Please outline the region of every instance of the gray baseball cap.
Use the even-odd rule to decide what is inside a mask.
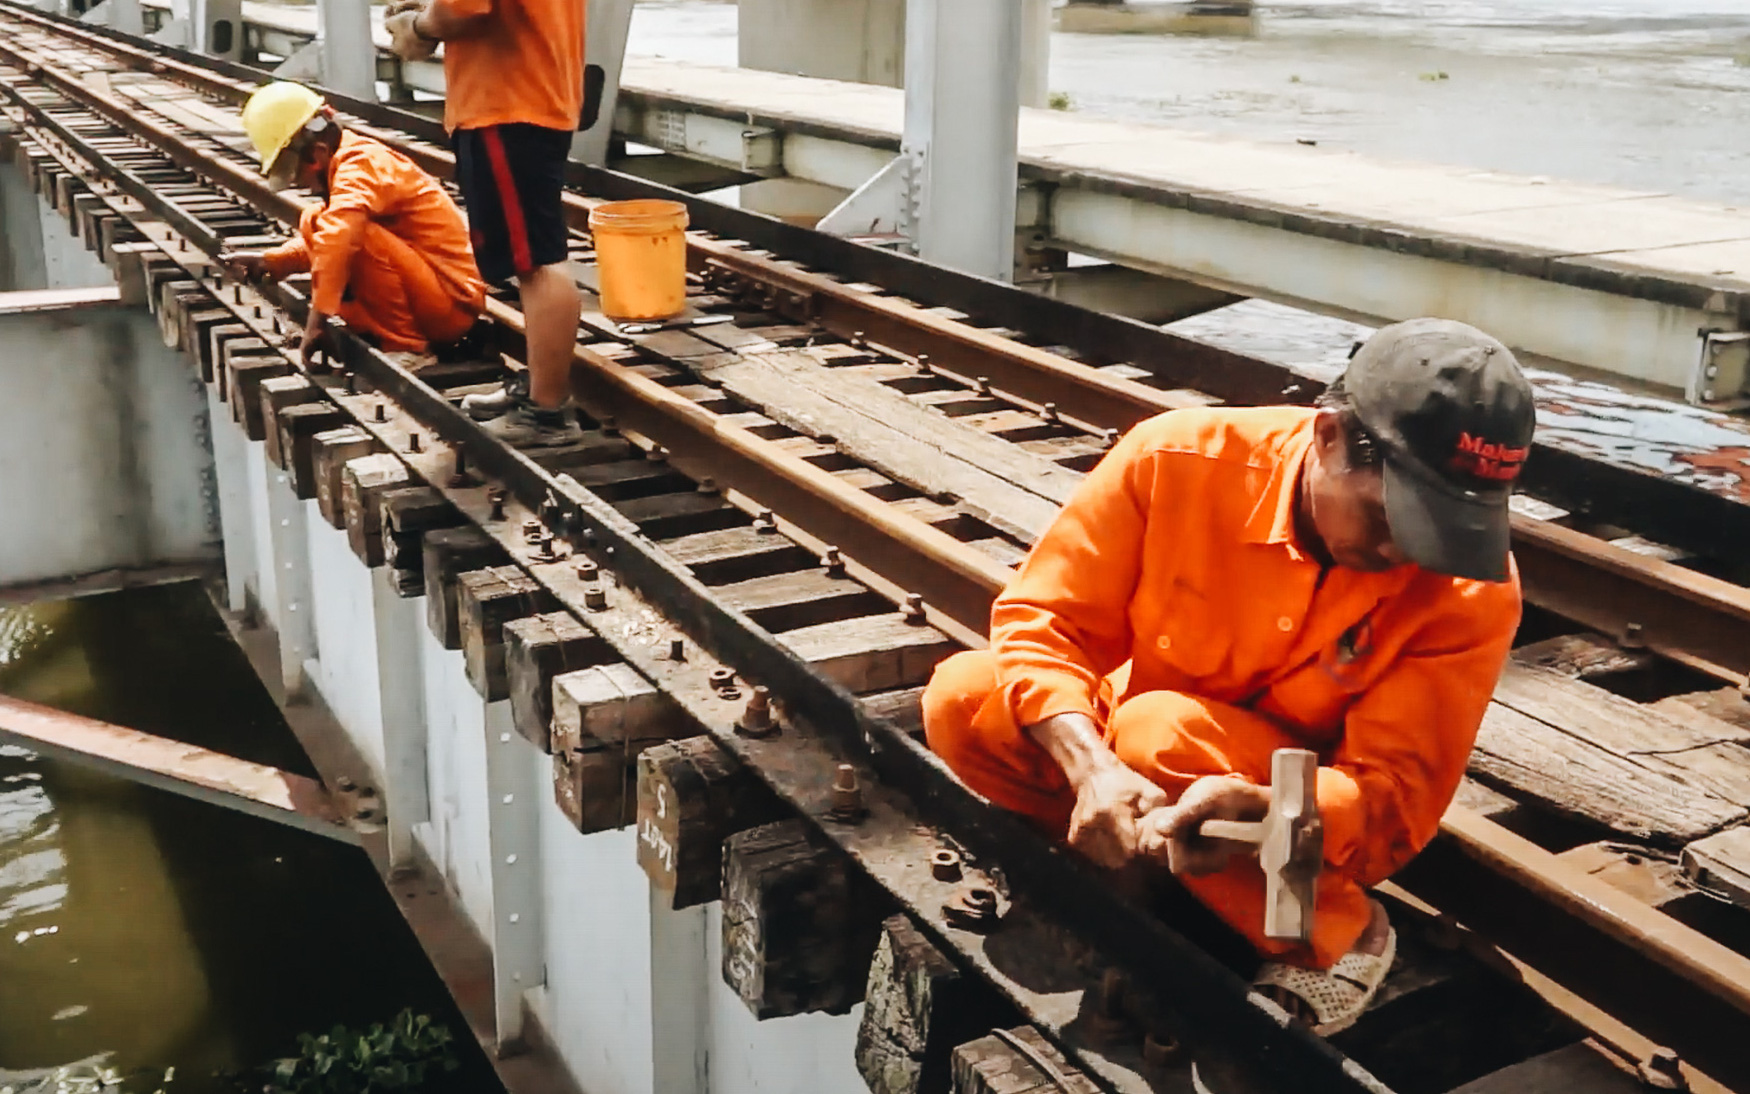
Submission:
[[[1423,317],[1381,328],[1358,349],[1340,381],[1361,423],[1383,449],[1384,505],[1394,542],[1414,562],[1428,570],[1476,580],[1501,581],[1507,578],[1510,531],[1509,497],[1529,451],[1535,427],[1534,394],[1512,353],[1499,341],[1468,324]]]

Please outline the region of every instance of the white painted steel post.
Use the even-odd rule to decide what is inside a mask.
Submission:
[[[317,656],[312,604],[305,503],[296,497],[288,474],[269,463],[266,467],[269,530],[277,611],[273,614],[278,624],[278,643],[285,702],[298,702],[306,697],[309,684],[305,664]]]
[[[376,53],[369,0],[317,0],[323,85],[345,94],[368,101],[376,101]]]
[[[248,440],[241,428],[231,421],[228,407],[219,399],[216,387],[208,385],[207,392],[214,467],[217,483],[227,589],[227,609],[239,615],[245,615],[249,608],[248,588],[254,583],[256,554],[247,476],[248,462]]]
[[[485,716],[488,829],[491,863],[493,964],[497,1038],[500,1052],[517,1050],[523,1037],[525,993],[544,981],[541,914],[542,888],[539,848],[539,795],[550,792],[550,781],[537,778],[538,768],[550,762],[515,731],[509,700],[487,703]]]
[[[430,808],[427,780],[427,752],[421,633],[425,627],[426,600],[422,597],[404,598],[397,593],[391,570],[387,566],[373,568],[371,575],[379,706],[384,748],[384,797],[391,868],[415,864],[414,827],[429,820]]]
[[[913,170],[907,216],[900,218],[923,258],[973,274],[1003,280],[1012,280],[1016,205],[1019,90],[1023,5],[1015,0],[911,0],[907,11],[906,120],[902,151]]]
[[[107,0],[108,27],[129,34],[140,35],[144,33],[144,17],[140,0]]]
[[[245,34],[242,13],[242,0],[193,0],[191,11],[191,26],[190,45],[193,50],[235,61],[242,60]]]
[[[599,108],[593,125],[577,134],[572,145],[572,157],[595,166],[605,166],[609,153],[615,111],[634,0],[589,0],[586,9],[586,90],[590,82],[588,68],[600,68]]]

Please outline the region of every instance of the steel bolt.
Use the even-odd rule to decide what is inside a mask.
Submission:
[[[922,595],[917,593],[907,593],[901,612],[906,622],[914,624],[921,624],[925,622],[924,601]]]
[[[926,373],[933,373],[933,368],[929,354],[921,353],[916,356],[915,362],[917,367],[922,371]]]
[[[345,386],[348,395],[357,395],[357,374],[350,371],[346,375]]]
[[[840,551],[838,547],[829,545],[825,549],[819,563],[832,575],[842,574],[845,568],[845,564]]]
[[[1056,421],[1060,418],[1057,406],[1054,402],[1046,402],[1041,407],[1040,413],[1041,417],[1048,421]]]
[[[988,888],[980,886],[969,886],[962,889],[943,905],[943,912],[950,925],[973,931],[988,930],[998,920],[998,907],[996,893]]]
[[[729,668],[720,668],[712,671],[709,677],[710,686],[715,690],[720,691],[734,687],[735,673]]]
[[[592,561],[585,560],[578,562],[576,568],[576,573],[579,578],[587,582],[593,582],[597,580],[599,575],[599,567]]]
[[[536,557],[541,560],[552,561],[558,557],[555,548],[555,537],[550,533],[543,533],[536,542]]]
[[[1115,428],[1106,428],[1103,433],[1103,442],[1107,448],[1113,447],[1119,439],[1120,435],[1120,431]]]
[[[829,816],[838,821],[854,821],[860,819],[865,812],[860,787],[854,766],[847,763],[842,763],[837,766],[836,778],[832,786],[832,807]]]
[[[600,585],[589,585],[584,591],[585,608],[594,611],[604,610],[607,606],[607,593]]]
[[[1628,622],[1624,627],[1623,634],[1618,643],[1625,648],[1634,649],[1643,647],[1643,625],[1637,622]]]
[[[495,489],[488,491],[489,513],[489,520],[496,521],[501,521],[505,519],[505,509],[506,495],[503,489]]]
[[[756,532],[763,534],[769,534],[777,532],[775,513],[769,509],[764,509],[756,516],[754,524]]]
[[[706,477],[699,480],[697,487],[697,492],[701,494],[712,495],[718,494],[722,491],[713,477]]]
[[[769,689],[764,686],[756,686],[753,691],[736,726],[737,732],[743,735],[756,738],[769,736],[777,729],[770,714]]]
[[[960,853],[950,849],[940,849],[933,853],[931,861],[931,872],[933,877],[942,881],[958,881],[962,875]]]
[[[1690,1088],[1681,1068],[1681,1059],[1676,1052],[1668,1048],[1658,1047],[1653,1050],[1638,1068],[1639,1076],[1643,1084],[1654,1090],[1685,1091]]]
[[[466,469],[465,449],[458,443],[453,449],[454,464],[452,473],[448,481],[448,486],[453,489],[458,489],[466,486],[469,481]]]
[[[409,435],[408,443],[409,445],[409,451],[414,454],[422,453],[422,439],[421,434],[414,432]]]
[[[542,531],[542,527],[539,521],[534,519],[525,519],[522,524],[522,531],[525,541],[532,543],[538,539]]]
[[[665,447],[661,445],[655,445],[646,452],[646,460],[657,463],[666,462],[669,458],[669,450]]]
[[[851,340],[851,345],[856,348],[865,348],[865,331],[854,331]]]
[[[992,392],[990,377],[980,376],[975,378],[975,390],[981,394],[988,395]]]
[[[683,638],[674,638],[670,640],[669,653],[669,659],[675,661],[683,661],[685,658],[685,643]]]
[[[386,404],[379,400],[374,407],[374,420],[378,423],[383,423],[387,421],[387,411]]]

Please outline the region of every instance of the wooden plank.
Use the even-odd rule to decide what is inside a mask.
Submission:
[[[696,727],[667,696],[629,666],[615,661],[559,674],[551,679],[551,738],[553,751],[578,747],[580,742],[591,739],[618,746],[625,745],[631,755],[648,745],[695,732]]]
[[[1725,831],[1688,845],[1682,853],[1681,862],[1684,872],[1697,886],[1725,897],[1742,906],[1750,908],[1750,828],[1739,827]]]
[[[408,486],[410,478],[406,465],[394,455],[381,453],[356,458],[342,465],[341,478],[342,505],[349,544],[355,555],[368,567],[376,567],[384,563],[380,499],[383,492]]]
[[[379,497],[379,512],[385,563],[405,575],[412,588],[404,595],[417,596],[423,593],[424,555],[424,535],[429,531],[457,526],[463,523],[463,515],[440,493],[432,487],[416,486],[385,490]]]
[[[1743,732],[1743,737],[1733,738],[1743,743],[1750,743],[1750,695],[1738,687],[1727,686],[1721,688],[1668,697],[1651,704],[1652,708],[1669,717],[1687,721],[1698,713],[1716,724],[1723,723]]]
[[[615,503],[615,507],[652,539],[663,540],[748,524],[747,516],[718,496],[693,491],[625,500]]]
[[[860,700],[871,715],[890,721],[914,738],[922,740],[924,735],[921,701],[924,687],[916,686],[878,692],[874,694],[860,696]]]
[[[423,557],[428,629],[444,649],[455,650],[461,649],[461,629],[457,595],[458,576],[462,573],[509,563],[509,557],[491,536],[479,528],[472,525],[428,531],[424,536]]]
[[[777,633],[874,613],[891,606],[889,601],[855,581],[819,569],[775,575],[719,586],[713,592],[726,603],[740,610],[769,631]]]
[[[260,399],[263,424],[264,455],[269,463],[283,469],[286,462],[281,447],[280,414],[292,406],[317,402],[323,399],[322,391],[304,375],[296,373],[262,381],[260,388]]]
[[[556,751],[553,756],[555,802],[580,832],[587,834],[631,826],[635,818],[635,791],[631,766],[621,747],[591,740],[582,742],[580,747]]]
[[[721,891],[723,842],[729,834],[779,820],[789,814],[788,808],[764,783],[710,737],[698,736],[663,742],[644,749],[637,757],[637,860],[668,908],[681,909],[717,900]]]
[[[896,613],[817,625],[787,632],[780,639],[794,653],[849,690],[859,693],[909,687],[926,683],[936,664],[962,647],[930,626],[913,623]]]
[[[1015,1024],[1021,1017],[999,999],[988,985],[963,973],[924,937],[908,917],[899,914],[884,921],[866,986],[864,1010],[854,1050],[855,1065],[872,1094],[948,1094],[952,1086],[952,1058],[956,1047],[993,1029]]]
[[[738,399],[785,425],[814,437],[831,437],[837,449],[928,496],[958,498],[963,506],[993,526],[1033,542],[1078,484],[1081,476],[926,408],[880,384],[825,367],[806,353],[755,354],[704,373]]]
[[[607,644],[568,612],[553,612],[512,620],[504,626],[506,672],[514,724],[520,735],[546,752],[553,752],[551,728],[552,718],[553,680],[557,676],[612,660],[613,656]]]
[[[351,425],[317,434],[312,438],[313,463],[319,512],[334,529],[345,529],[345,520],[341,476],[344,465],[351,460],[373,454],[379,448],[375,439],[360,427]]]
[[[552,593],[519,568],[507,565],[461,573],[456,580],[457,604],[465,674],[478,693],[489,702],[509,698],[509,683],[506,669],[504,628],[507,623],[530,614],[558,611],[559,605]]]
[[[784,536],[747,525],[686,536],[664,542],[661,548],[679,563],[691,568],[695,576],[708,585],[724,584],[800,569],[813,560],[810,553]]]
[[[764,1019],[818,1011],[842,1015],[862,998],[886,900],[862,872],[851,869],[847,857],[805,821],[787,820],[735,833],[724,844],[722,891],[722,977],[757,1018]]]
[[[1097,1094],[1100,1088],[1066,1060],[1056,1048],[1031,1026],[1021,1026],[1006,1031],[1010,1036],[1025,1043],[1032,1055],[1024,1053],[994,1034],[964,1044],[954,1050],[951,1061],[952,1090],[957,1094]],[[1033,1061],[1035,1056],[1049,1062],[1056,1074],[1067,1080],[1067,1087]]]
[[[1746,811],[1716,796],[1641,765],[1580,736],[1497,702],[1489,706],[1468,766],[1471,774],[1485,783],[1506,789],[1542,808],[1592,821],[1625,836],[1663,846],[1680,846],[1743,819]]]
[[[314,499],[316,492],[312,439],[315,435],[350,424],[349,416],[327,402],[307,402],[283,408],[278,414],[279,454],[297,497],[303,500]]]
[[[1648,667],[1656,660],[1646,649],[1624,647],[1598,634],[1574,634],[1559,636],[1517,648],[1512,653],[1513,660],[1522,665],[1549,670],[1561,675],[1583,680],[1589,680]]]

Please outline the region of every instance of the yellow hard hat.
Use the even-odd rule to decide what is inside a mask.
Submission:
[[[288,82],[275,82],[263,86],[252,95],[243,108],[241,116],[243,127],[260,157],[262,173],[270,173],[275,161],[307,123],[318,114],[323,105],[322,97],[304,86]]]

